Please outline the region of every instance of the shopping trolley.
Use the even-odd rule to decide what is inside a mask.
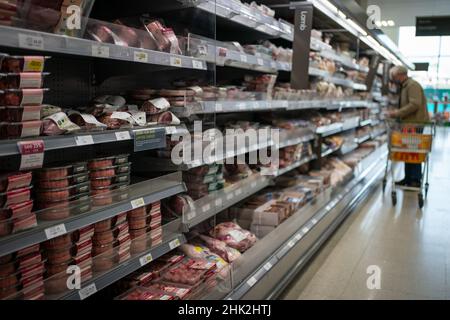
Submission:
[[[435,122],[401,122],[393,120],[386,120],[388,135],[388,144],[389,154],[385,171],[385,175],[383,181],[383,193],[385,189],[389,173],[391,174],[392,180],[392,202],[395,207],[397,201],[396,184],[395,184],[393,163],[398,162],[422,164],[422,178],[420,183],[420,187],[399,187],[401,188],[418,192],[418,204],[421,209],[424,204],[424,200],[427,197],[429,185],[428,181],[429,163],[429,154],[432,148],[432,141],[436,131]]]

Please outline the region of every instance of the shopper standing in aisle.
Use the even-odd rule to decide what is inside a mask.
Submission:
[[[400,92],[399,109],[394,111],[389,112],[389,117],[398,119],[403,122],[425,122],[429,121],[429,115],[427,109],[427,100],[422,86],[416,81],[408,76],[408,69],[402,66],[395,66],[390,71],[391,80],[400,87]],[[415,187],[420,187],[422,176],[422,168],[421,164],[415,164],[405,163],[405,178],[401,181],[397,182],[397,185]]]

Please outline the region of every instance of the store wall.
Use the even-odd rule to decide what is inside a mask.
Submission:
[[[398,45],[398,32],[400,26],[415,26],[415,16],[450,15],[450,0],[360,0],[360,5],[367,8],[368,5],[378,5],[381,10],[381,20],[394,20],[396,25],[393,27],[382,28],[383,32],[389,36]]]

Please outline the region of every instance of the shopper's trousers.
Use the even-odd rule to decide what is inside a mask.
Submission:
[[[405,178],[406,182],[410,183],[413,182],[420,182],[422,178],[422,174],[421,169],[422,171],[422,166],[421,164],[417,164],[405,163]]]

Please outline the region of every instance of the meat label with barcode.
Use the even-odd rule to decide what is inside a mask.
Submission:
[[[116,139],[117,141],[130,140],[131,138],[130,132],[128,131],[124,131],[122,132],[117,132],[115,133]]]
[[[44,50],[44,41],[42,37],[40,36],[35,36],[24,34],[20,34],[18,35],[19,39],[19,46],[22,48]]]
[[[97,291],[97,289],[95,283],[92,283],[84,288],[80,289],[78,293],[81,300],[83,300],[96,293]]]

